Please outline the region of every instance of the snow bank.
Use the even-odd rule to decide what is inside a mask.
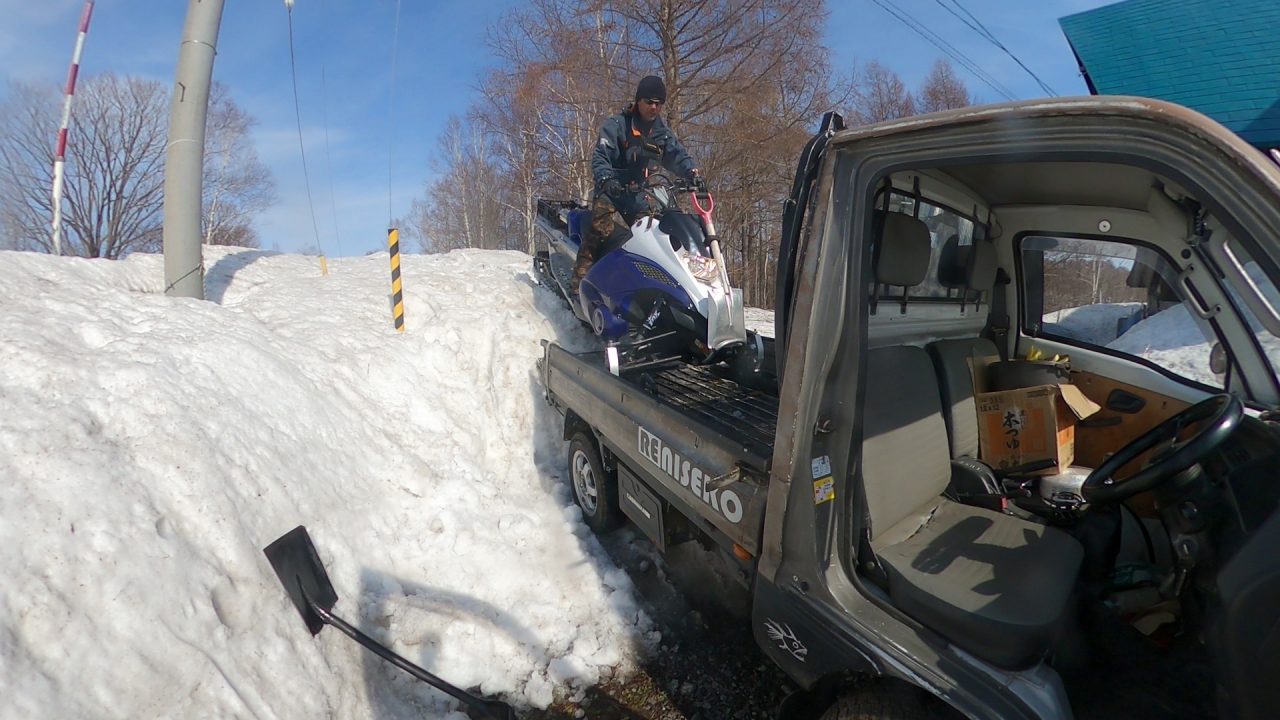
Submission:
[[[775,337],[774,314],[773,310],[767,310],[759,308],[744,307],[744,321],[747,327],[763,336],[772,338]]]
[[[1140,312],[1144,304],[1135,302],[1125,303],[1102,303],[1057,310],[1045,314],[1043,319],[1044,331],[1101,346],[1105,346],[1117,337],[1118,321],[1129,318]]]
[[[1184,305],[1176,305],[1148,317],[1131,327],[1126,333],[1106,345],[1106,347],[1141,357],[1184,377],[1213,386],[1222,387],[1223,381],[1210,370],[1210,359],[1211,345]]]
[[[549,292],[534,286],[525,254],[475,251],[404,257],[407,333],[397,335],[389,325],[387,255],[330,261],[331,275],[322,278],[314,258],[206,248],[208,302],[164,297],[161,257],[140,255],[115,263],[0,251],[0,557],[0,692],[6,717],[105,717],[416,718],[447,716],[453,701],[387,666],[332,629],[312,639],[262,554],[261,548],[297,524],[307,524],[340,597],[335,612],[438,675],[525,706],[547,706],[556,690],[570,692],[631,664],[640,645],[657,641],[625,575],[608,561],[580,518],[563,481],[564,446],[555,414],[544,403],[534,369],[542,337],[584,348],[590,341]]]
[[[1138,322],[1117,339],[1107,344],[1108,348],[1128,353],[1148,360],[1181,376],[1215,387],[1223,387],[1224,378],[1214,374],[1210,368],[1210,356],[1213,345],[1185,305],[1176,305]],[[1280,339],[1265,330],[1250,315],[1251,325],[1263,353],[1270,361],[1273,371],[1280,369]]]
[[[1117,321],[1134,318],[1144,305],[1136,303],[1105,303],[1062,309],[1044,314],[1044,329],[1049,332],[1131,354],[1148,360],[1184,377],[1215,387],[1222,387],[1224,379],[1211,372],[1209,361],[1212,345],[1185,305],[1175,305],[1132,324],[1117,336]],[[1280,372],[1280,339],[1268,332],[1241,301],[1235,305],[1242,309],[1273,371]],[[1246,264],[1246,271],[1272,306],[1280,306],[1280,292],[1267,278],[1256,262],[1251,261]]]

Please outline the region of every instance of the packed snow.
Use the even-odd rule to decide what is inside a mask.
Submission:
[[[1097,345],[1104,346],[1117,338],[1120,321],[1131,319],[1136,313],[1139,317],[1144,304],[1136,302],[1124,303],[1100,303],[1056,310],[1043,314],[1044,331]]]
[[[1148,317],[1135,324],[1122,335],[1106,345],[1106,347],[1143,358],[1179,375],[1211,386],[1223,387],[1223,378],[1214,374],[1210,367],[1211,343],[1197,324],[1185,305],[1175,305]]]
[[[1184,377],[1215,387],[1223,387],[1223,377],[1214,374],[1210,368],[1211,343],[1185,305],[1176,305],[1151,316],[1134,325],[1120,337],[1108,344],[1108,348],[1132,354],[1141,357]],[[1280,339],[1266,331],[1254,320],[1251,324],[1260,348],[1274,371],[1280,370]]]
[[[1142,318],[1143,302],[1099,303],[1055,310],[1043,314],[1043,328],[1048,332],[1141,357],[1184,377],[1215,387],[1223,387],[1223,377],[1213,374],[1209,361],[1213,343],[1211,330],[1203,329],[1185,305],[1175,305]],[[1244,313],[1263,353],[1274,371],[1280,373],[1280,339],[1266,330],[1235,292],[1236,306]],[[1261,294],[1272,307],[1280,307],[1280,293],[1255,261],[1245,264],[1246,272]]]
[[[1212,345],[1210,332],[1202,329],[1185,305],[1175,305],[1141,319],[1142,303],[1101,303],[1052,311],[1044,315],[1044,329],[1048,332],[1137,356],[1184,377],[1214,387],[1223,387],[1224,378],[1212,371],[1210,364]],[[1274,369],[1280,369],[1280,339],[1266,331],[1245,309],[1260,347]],[[1266,290],[1272,286],[1259,282]]]
[[[446,680],[527,707],[541,707],[628,668],[658,639],[626,575],[610,561],[582,521],[564,478],[565,450],[556,413],[545,404],[535,367],[543,337],[579,349],[593,342],[550,292],[536,286],[526,254],[474,250],[403,258],[407,332],[398,335],[390,325],[387,255],[333,260],[322,277],[317,258],[206,248],[207,302],[164,296],[162,257],[140,254],[115,262],[0,251],[0,547],[0,716],[18,718],[256,717],[261,718],[464,718],[453,701],[385,664],[333,629],[311,637],[261,550],[295,525],[306,524],[339,594],[335,613]]]
[[[744,307],[744,321],[747,327],[753,330],[759,334],[771,338],[775,337],[774,314],[773,310],[767,310],[759,308]]]

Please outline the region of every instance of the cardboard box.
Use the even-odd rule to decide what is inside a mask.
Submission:
[[[1044,460],[1053,460],[1054,466],[1029,474],[1044,475],[1065,472],[1074,462],[1076,422],[1102,409],[1072,384],[1047,385],[993,392],[983,392],[986,360],[975,360],[971,365],[974,377],[975,399],[978,421],[980,459],[995,469],[1008,469]]]

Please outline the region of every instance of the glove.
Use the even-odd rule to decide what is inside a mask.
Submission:
[[[600,189],[603,194],[609,197],[616,197],[622,194],[623,190],[622,184],[615,178],[609,178],[603,182]]]

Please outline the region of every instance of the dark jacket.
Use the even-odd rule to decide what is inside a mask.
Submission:
[[[646,135],[638,129],[633,106],[625,111],[606,120],[602,128],[592,158],[593,179],[598,192],[607,179],[617,179],[624,187],[630,182],[643,183],[645,169],[650,158],[656,160],[665,168],[681,177],[687,177],[696,166],[693,160],[661,117],[657,118]],[[639,193],[623,191],[621,197],[609,196],[618,210],[626,216],[632,216],[647,209],[645,203]]]

